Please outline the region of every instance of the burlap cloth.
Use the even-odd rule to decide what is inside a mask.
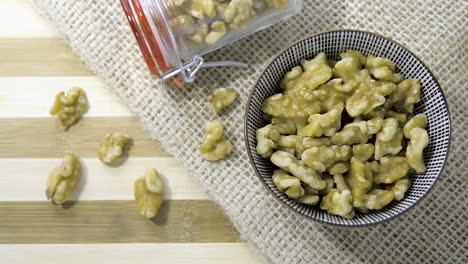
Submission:
[[[219,68],[202,70],[194,84],[184,89],[160,89],[160,82],[149,74],[118,0],[32,0],[33,4],[52,22],[76,53],[80,55],[90,69],[105,80],[139,118],[152,137],[161,141],[165,148],[187,167],[224,211],[244,239],[248,240],[273,263],[468,263],[467,248],[468,155],[467,124],[468,105],[467,80],[467,19],[468,1],[456,0],[377,1],[373,0],[361,0],[305,1],[302,13],[290,20],[272,27],[206,56],[206,60],[237,59],[251,64],[250,69]],[[444,173],[428,197],[407,213],[393,221],[370,228],[346,229],[326,226],[309,221],[290,212],[271,196],[257,178],[249,162],[244,145],[243,130],[243,114],[248,95],[266,62],[290,43],[312,34],[332,29],[358,29],[372,31],[390,37],[406,46],[421,58],[433,72],[443,88],[449,102],[453,129],[451,151]],[[203,161],[199,158],[198,148],[206,121],[218,119],[225,123],[227,137],[234,145],[234,153],[227,160],[214,163]],[[219,87],[234,88],[240,95],[236,104],[219,117],[207,105],[210,90]]]

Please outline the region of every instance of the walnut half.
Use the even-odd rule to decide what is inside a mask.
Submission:
[[[49,113],[56,118],[62,127],[66,130],[76,121],[87,111],[88,105],[87,99],[85,93],[83,89],[76,87],[72,87],[66,94],[62,91],[56,95],[54,103]]]
[[[237,96],[237,94],[234,89],[230,89],[221,88],[217,89],[214,89],[211,94],[210,103],[211,107],[218,113],[222,111],[224,109],[230,106],[235,100]]]
[[[146,171],[145,176],[141,177],[135,181],[134,186],[134,194],[137,208],[140,214],[148,218],[151,218],[155,216],[159,210],[164,199],[164,188],[161,180],[159,174],[156,169],[152,168]]]
[[[219,121],[215,120],[208,123],[205,128],[205,133],[206,133],[204,137],[200,148],[201,158],[210,161],[214,161],[222,159],[232,151],[232,144],[223,137],[223,133],[224,125]]]
[[[110,163],[120,156],[122,154],[122,150],[125,145],[130,140],[130,136],[120,133],[112,133],[106,135],[100,145],[100,148],[98,154],[99,159],[104,163]]]
[[[63,204],[67,199],[71,193],[75,190],[78,185],[80,181],[81,175],[81,168],[79,158],[73,154],[67,153],[64,157],[61,165],[55,168],[49,173],[48,180],[46,186],[46,197],[50,200],[55,204]]]

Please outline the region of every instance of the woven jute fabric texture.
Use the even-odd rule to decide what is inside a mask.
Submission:
[[[76,53],[80,55],[90,69],[104,79],[138,117],[154,139],[160,140],[168,151],[187,167],[224,211],[244,239],[248,240],[273,263],[468,263],[467,247],[468,153],[468,117],[468,89],[467,85],[467,1],[405,0],[380,1],[360,0],[305,1],[302,13],[294,18],[262,31],[206,56],[207,61],[233,59],[249,63],[251,67],[247,69],[221,68],[203,69],[195,83],[183,89],[161,89],[160,81],[150,75],[123,12],[118,0],[31,0],[35,7],[52,22]],[[256,176],[249,162],[244,144],[243,116],[248,94],[265,65],[273,56],[293,42],[312,34],[333,29],[360,29],[382,34],[403,44],[420,57],[433,72],[440,83],[449,102],[453,132],[450,156],[443,174],[426,199],[404,215],[388,223],[372,227],[355,229],[337,228],[314,223],[292,213],[271,196]],[[219,119],[226,125],[225,134],[235,147],[233,153],[227,160],[212,163],[200,160],[198,149],[206,121]],[[221,87],[234,89],[240,94],[236,104],[218,117],[207,104],[210,90]]]

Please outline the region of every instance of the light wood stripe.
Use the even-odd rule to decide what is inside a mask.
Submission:
[[[93,74],[86,69],[84,65],[80,60],[77,55],[73,53],[63,40],[56,38],[0,38],[0,48],[2,56],[0,62],[0,76],[89,76]]]
[[[132,158],[125,161],[119,167],[110,167],[103,164],[97,159],[89,158],[81,160],[83,171],[81,185],[71,199],[83,201],[88,200],[134,200],[133,183],[136,178],[143,176],[147,168],[157,168],[160,173],[166,187],[165,197],[169,200],[209,200],[210,198],[202,189],[198,182],[173,158]],[[45,201],[45,185],[49,171],[60,163],[60,159],[0,159],[1,176],[0,193],[0,201]]]
[[[216,205],[211,201],[176,200],[164,202],[157,216],[152,220],[144,218],[137,212],[134,201],[79,201],[65,209],[47,202],[0,202],[0,243],[10,243],[14,244],[29,243],[166,243],[217,242],[238,242],[238,234]]]
[[[0,0],[0,10],[4,11],[0,17],[0,50],[2,55],[0,61],[0,164],[2,168],[0,190],[0,263],[26,263],[38,264],[55,262],[76,263],[140,263],[209,264],[214,263],[237,264],[258,264],[266,262],[255,254],[245,243],[238,243],[238,235],[219,209],[211,201],[201,200],[208,198],[185,170],[142,130],[138,122],[120,101],[99,79],[89,72],[53,30],[51,25],[37,15],[26,0]],[[43,197],[43,184],[49,168],[56,166],[59,157],[67,150],[72,150],[81,156],[87,172],[87,180],[76,204],[68,209],[59,208],[47,202],[39,202]],[[170,200],[166,202],[154,222],[139,216],[134,207],[131,186],[134,179],[150,166],[159,168],[166,180],[169,191],[167,195]],[[59,90],[65,90],[72,86],[82,86],[87,92],[92,105],[85,118],[67,133],[63,132],[47,114],[55,93]],[[130,153],[130,158],[118,168],[105,167],[96,158],[97,145],[104,134],[113,131],[124,131],[136,139]]]
[[[75,244],[71,245],[55,244],[11,245],[0,245],[0,254],[4,263],[13,264],[23,264],[27,263],[42,264],[58,263],[77,264],[101,264],[105,263],[120,264],[136,263],[141,264],[237,264],[266,264],[267,262],[261,257],[246,243],[152,243],[138,244]]]
[[[0,10],[4,11],[0,17],[0,38],[37,37],[55,37],[57,36],[50,25],[35,12],[27,0],[0,0]]]
[[[132,116],[131,112],[114,92],[97,77],[0,77],[0,118],[17,117],[50,117],[49,110],[53,103],[56,94],[60,91],[66,91],[72,87],[77,86],[83,88],[87,95],[90,105],[89,111],[86,114],[87,117],[94,117],[105,116],[109,117],[124,116]]]
[[[128,153],[129,157],[169,157],[170,155],[166,153],[157,141],[150,140],[147,132],[142,129],[138,119],[131,117],[101,117],[89,118],[85,117],[67,132],[63,131],[53,118],[0,118],[0,158],[56,158],[62,156],[64,152],[71,151],[82,158],[93,157],[97,157],[98,146],[102,139],[107,133],[116,132],[121,132],[126,133],[133,138],[133,142]]]

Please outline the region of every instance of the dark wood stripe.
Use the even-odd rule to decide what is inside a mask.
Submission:
[[[47,202],[0,202],[0,243],[151,243],[166,243],[239,242],[238,234],[219,208],[212,201],[200,200],[172,200],[164,203],[155,219],[147,219],[137,213],[134,201],[88,201],[78,202],[65,209]]]
[[[0,49],[2,56],[0,60],[0,76],[89,76],[93,75],[84,65],[80,60],[78,56],[72,52],[72,51],[63,40],[56,38],[4,38],[0,40]]]
[[[97,153],[100,142],[107,133],[114,132],[121,132],[126,133],[134,140],[129,146],[129,151],[127,154],[131,157],[167,157],[171,156],[164,151],[159,142],[151,140],[147,132],[143,130],[138,120],[132,117],[98,117],[84,118],[73,127],[66,132],[52,118],[0,118],[0,158],[52,158],[61,157],[64,152],[71,151],[83,158],[90,157],[97,157]]]

